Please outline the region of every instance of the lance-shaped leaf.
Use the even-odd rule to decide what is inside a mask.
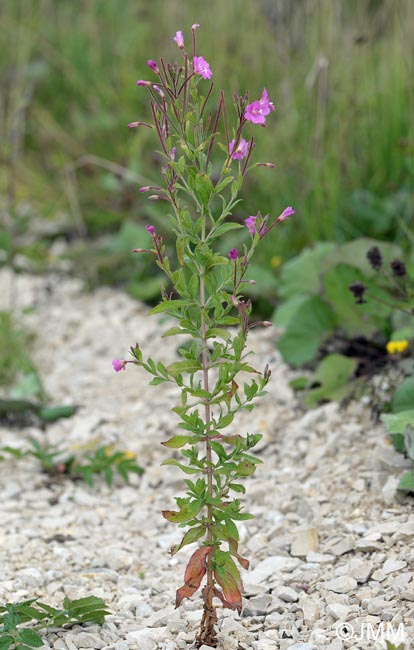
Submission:
[[[242,581],[238,570],[229,552],[224,552],[216,549],[214,556],[215,567],[214,568],[214,575],[217,582],[223,590],[224,599],[223,603],[228,608],[237,610],[240,614],[242,606]]]
[[[169,448],[174,448],[174,449],[183,447],[187,444],[194,444],[198,442],[198,438],[195,436],[176,435],[166,441],[161,443],[163,445]]]
[[[181,523],[186,522],[192,519],[197,516],[197,515],[203,507],[203,503],[197,500],[192,502],[193,503],[184,504],[182,508],[178,512],[169,510],[163,511],[162,512],[163,517],[169,521],[175,523]]]
[[[236,540],[232,539],[228,539],[229,549],[232,556],[236,557],[236,558],[240,564],[244,569],[248,570],[250,565],[249,560],[239,555],[238,550],[238,543]]]
[[[206,563],[207,557],[215,548],[211,546],[205,546],[196,550],[191,557],[185,571],[184,580],[185,584],[176,592],[176,608],[180,605],[183,599],[192,596],[197,591],[206,572]]]
[[[176,554],[180,549],[187,545],[199,540],[205,533],[206,529],[205,525],[201,525],[190,528],[183,537],[180,543],[171,547],[170,552],[172,556]]]

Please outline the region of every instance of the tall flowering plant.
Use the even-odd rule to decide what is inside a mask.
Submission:
[[[238,565],[247,570],[249,562],[238,553],[239,533],[235,522],[251,518],[236,496],[245,494],[243,479],[253,474],[260,460],[249,452],[259,442],[261,434],[225,433],[239,411],[252,409],[254,400],[263,394],[270,377],[268,366],[261,373],[250,364],[245,349],[248,332],[254,326],[249,321],[252,305],[243,295],[249,264],[255,249],[277,224],[295,213],[289,206],[276,219],[259,213],[245,218],[245,226],[230,220],[246,173],[259,165],[274,167],[271,163],[250,164],[255,138],[244,136],[252,124],[265,127],[266,119],[275,108],[265,88],[260,99],[249,103],[248,94],[234,97],[236,115],[235,124],[231,127],[222,91],[215,112],[208,108],[214,83],[207,83],[213,75],[209,64],[196,50],[196,23],[192,28],[191,55],[187,51],[182,32],[178,30],[174,38],[182,59],[180,63],[149,60],[147,64],[157,79],[136,82],[148,90],[152,124],[134,121],[129,127],[143,126],[153,128],[158,138],[163,158],[162,185],[141,188],[153,200],[165,200],[169,205],[169,220],[176,239],[176,260],[168,258],[162,237],[151,224],[146,227],[153,241],[150,249],[134,249],[138,253],[150,254],[165,274],[172,291],[162,290],[162,300],[150,313],[168,315],[177,322],[163,336],[183,336],[192,343],[179,348],[179,360],[167,365],[146,357],[138,344],[132,347],[130,360],[113,360],[114,371],[123,371],[129,363],[141,367],[152,376],[151,384],[176,383],[182,399],[173,409],[179,419],[178,426],[184,431],[161,443],[169,449],[180,450],[162,464],[178,466],[185,474],[186,496],[176,498],[177,509],[162,511],[165,518],[186,530],[180,542],[171,549],[172,556],[189,543],[202,543],[191,556],[184,573],[184,583],[176,592],[176,606],[197,592],[205,578],[202,594],[204,608],[197,644],[216,645],[216,603],[240,612],[242,605],[242,582]],[[240,228],[247,228],[248,242],[241,251],[232,247],[227,256],[220,253],[217,246],[225,234]],[[217,148],[220,168],[213,171],[212,154]],[[240,373],[251,379],[241,382]]]

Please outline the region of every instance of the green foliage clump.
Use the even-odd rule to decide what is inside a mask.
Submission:
[[[44,646],[44,641],[37,631],[53,627],[66,627],[76,624],[92,623],[102,624],[109,613],[103,600],[94,596],[89,596],[84,598],[72,600],[65,597],[63,603],[63,609],[57,609],[39,601],[37,597],[15,603],[8,603],[0,608],[0,650],[27,650]],[[27,627],[28,623],[32,623],[32,627]]]

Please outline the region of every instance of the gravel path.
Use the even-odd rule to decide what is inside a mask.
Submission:
[[[18,314],[22,312],[25,325],[36,337],[34,356],[46,388],[55,403],[78,403],[77,415],[40,429],[33,426],[17,429],[0,427],[0,443],[23,447],[28,436],[69,447],[95,440],[134,451],[146,473],[141,477],[133,476],[128,487],[119,481],[111,490],[99,480],[93,488],[66,480],[50,484],[33,460],[0,463],[0,603],[37,596],[53,606],[60,606],[65,595],[74,599],[93,594],[103,598],[113,613],[102,626],[76,626],[68,631],[53,630],[44,635],[45,646],[60,650],[102,649],[107,650],[183,650],[190,647],[201,615],[201,601],[198,595],[174,611],[175,589],[181,585],[186,561],[196,546],[187,547],[171,560],[167,549],[180,538],[180,531],[163,519],[159,511],[174,506],[173,496],[183,493],[182,473],[159,463],[171,453],[159,444],[177,430],[171,408],[177,395],[173,387],[150,387],[145,373],[132,367],[116,375],[111,368],[111,358],[125,356],[130,345],[138,341],[143,349],[166,362],[174,357],[174,341],[159,342],[166,324],[145,316],[148,309],[119,292],[103,288],[90,295],[77,280],[10,275],[5,269],[0,274],[0,309],[6,309],[11,281]],[[253,330],[250,342],[259,368],[270,362],[273,372],[268,394],[254,411],[233,424],[251,432],[261,432],[264,437],[258,449],[264,463],[247,484],[247,506],[256,518],[240,525],[241,552],[251,560],[251,570],[244,573],[246,603],[241,617],[227,610],[220,614],[220,648],[227,650],[381,648],[381,632],[405,632],[407,649],[414,634],[414,501],[397,502],[395,488],[404,460],[386,444],[383,428],[372,423],[368,402],[351,403],[345,410],[333,402],[306,413],[287,384],[294,374],[284,365],[274,347],[274,332]]]

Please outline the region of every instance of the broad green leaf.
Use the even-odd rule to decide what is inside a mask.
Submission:
[[[285,263],[282,267],[278,288],[279,295],[285,299],[290,299],[292,296],[305,293],[310,295],[319,293],[321,286],[320,276],[321,272],[324,268],[323,262],[331,252],[337,248],[335,244],[331,242],[326,242],[322,243],[318,243],[310,249],[307,249],[291,260]]]
[[[334,311],[339,326],[349,337],[362,335],[369,337],[379,331],[384,331],[387,324],[387,319],[390,315],[392,310],[388,305],[376,300],[375,296],[382,301],[388,302],[389,298],[388,294],[381,290],[374,281],[368,279],[355,267],[343,264],[338,264],[324,274],[323,279],[326,299]],[[367,286],[366,298],[367,302],[362,304],[357,304],[353,295],[348,287],[355,281],[361,282]]]
[[[414,426],[414,409],[409,410],[405,410],[395,414],[382,414],[380,419],[383,421],[386,428],[389,433],[396,433],[405,434],[406,429],[408,425]]]
[[[295,294],[278,307],[274,312],[272,318],[274,325],[278,327],[287,327],[290,321],[295,317],[296,313],[304,302],[308,299],[309,296],[305,294]]]
[[[341,400],[346,396],[351,387],[349,383],[353,377],[359,361],[342,355],[334,353],[327,356],[322,360],[312,378],[312,383],[317,383],[319,386],[310,390],[305,397],[304,402],[307,406],[312,407],[316,406],[318,402],[326,400]]]
[[[408,493],[414,493],[414,472],[410,469],[404,473],[398,485],[397,490]]]
[[[393,413],[398,413],[403,411],[414,410],[414,379],[411,377],[407,377],[397,388],[395,391],[391,401],[391,409]]]
[[[326,257],[326,264],[332,267],[340,263],[356,267],[362,272],[365,277],[369,278],[378,276],[378,272],[372,267],[367,258],[367,252],[376,245],[378,247],[383,258],[383,265],[388,268],[391,260],[402,256],[402,250],[395,244],[370,238],[360,237],[341,245],[333,252]]]
[[[403,434],[399,433],[394,433],[396,434],[390,434],[390,438],[393,445],[397,452],[404,454],[405,454],[405,437]]]
[[[176,449],[180,448],[188,444],[195,444],[198,442],[198,438],[195,436],[175,435],[167,441],[160,443],[166,447]]]
[[[315,357],[320,345],[333,333],[336,322],[335,316],[331,307],[317,296],[306,299],[296,313],[295,317],[291,322],[287,330],[278,341],[277,345],[285,361],[293,365],[298,366],[310,361]]]

